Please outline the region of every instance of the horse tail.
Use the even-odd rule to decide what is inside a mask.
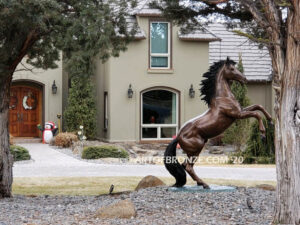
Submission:
[[[177,182],[173,185],[180,188],[186,184],[186,173],[184,167],[180,164],[176,158],[176,149],[178,141],[176,137],[172,142],[168,145],[164,154],[164,164],[166,168],[170,173],[171,175],[175,177],[176,181]]]

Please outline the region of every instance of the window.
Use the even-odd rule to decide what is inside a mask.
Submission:
[[[150,68],[153,69],[170,69],[170,54],[170,23],[168,22],[151,22],[150,25],[150,31],[151,35],[150,44]]]
[[[108,92],[104,92],[104,131],[107,131],[108,127]]]
[[[171,139],[177,133],[178,129],[178,100],[177,93],[172,92],[167,90],[152,90],[146,92],[142,94],[142,108],[141,134],[142,140],[150,140],[148,139],[157,140]]]

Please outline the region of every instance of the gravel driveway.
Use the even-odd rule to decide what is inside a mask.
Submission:
[[[171,176],[163,166],[159,165],[130,165],[124,164],[117,165],[103,164],[99,164],[82,161],[57,151],[44,144],[34,143],[36,144],[22,144],[22,146],[28,149],[34,161],[31,163],[16,163],[13,169],[14,177],[88,177],[111,176],[140,176],[142,177],[150,174],[155,176],[166,177]],[[276,168],[244,168],[222,167],[211,167],[201,166],[199,167],[195,167],[196,172],[201,178],[224,179],[243,180],[272,181],[276,180]]]

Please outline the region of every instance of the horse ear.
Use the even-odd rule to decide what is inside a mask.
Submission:
[[[227,58],[225,62],[226,65],[228,66],[229,65],[231,60],[230,59],[228,55]]]

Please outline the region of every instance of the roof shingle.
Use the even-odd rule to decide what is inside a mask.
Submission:
[[[250,43],[248,39],[245,37],[240,36],[229,30],[227,30],[225,25],[220,23],[209,24],[209,30],[222,40],[215,42],[210,42],[209,53],[209,60],[210,64],[220,60],[224,59],[228,56],[235,61],[239,61],[239,54],[241,54],[244,68],[244,73],[249,81],[271,81],[272,77],[272,71],[271,60],[267,48],[259,49],[258,45],[254,43]]]

